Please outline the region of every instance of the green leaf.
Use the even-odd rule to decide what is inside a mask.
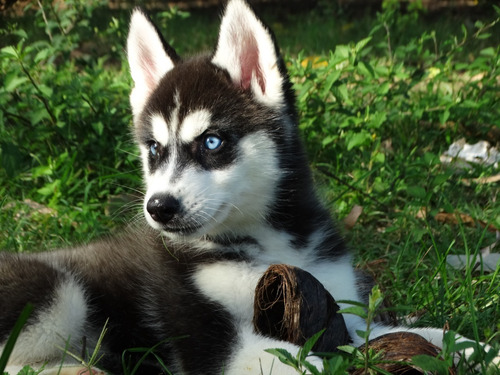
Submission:
[[[49,98],[51,97],[53,93],[53,89],[50,87],[43,84],[42,84],[38,86],[39,89],[45,97]]]
[[[441,125],[447,124],[446,123],[450,115],[450,111],[447,109],[439,115],[439,120]]]
[[[379,285],[375,285],[372,289],[370,294],[369,297],[369,309],[371,312],[375,312],[380,306],[382,303],[384,299],[383,295],[378,286]]]
[[[47,48],[40,50],[36,55],[33,62],[38,63],[43,60],[44,60],[50,56],[54,52],[49,49],[50,48]]]
[[[334,54],[335,56],[342,59],[343,60],[347,59],[349,56],[350,50],[348,46],[344,45],[337,45]]]
[[[415,198],[424,199],[426,196],[426,191],[423,187],[419,186],[410,186],[406,188],[409,195],[415,197]]]
[[[359,360],[364,360],[364,353],[362,352],[357,348],[353,346],[347,345],[341,345],[343,346],[338,346],[337,349],[344,352],[349,354],[353,356]]]
[[[489,48],[482,49],[479,53],[480,55],[490,57],[494,57],[496,54],[495,49],[492,47],[487,47]]]
[[[60,185],[60,180],[56,180],[51,183],[49,183],[42,187],[37,190],[38,193],[45,197],[52,195],[57,192]]]
[[[466,350],[464,349],[473,348],[477,346],[478,345],[474,342],[470,341],[465,341],[461,342],[453,342],[452,345],[449,346],[449,351],[452,352],[460,352]]]
[[[375,72],[373,68],[370,64],[363,61],[359,61],[357,67],[360,74],[366,77],[373,78],[375,77]]]
[[[355,51],[358,52],[360,51],[371,41],[372,37],[370,36],[368,37],[363,39],[357,43],[355,47]]]
[[[364,303],[358,301],[350,300],[337,300],[337,303],[348,304],[355,306],[356,306],[363,308],[367,308],[367,305]]]
[[[104,130],[104,126],[102,122],[100,121],[96,121],[98,122],[92,122],[92,127],[96,133],[100,136],[102,135]]]
[[[338,346],[337,349],[350,354],[356,353],[359,349],[353,346],[347,345],[341,345],[343,346]]]
[[[483,33],[481,33],[477,35],[477,39],[481,40],[483,39],[487,39],[491,37],[491,33],[481,32]]]
[[[486,354],[485,359],[485,363],[494,365],[494,363],[493,361],[497,358],[498,354],[498,350],[494,347],[490,347]],[[498,367],[498,364],[497,365]],[[493,366],[492,367],[493,369]]]
[[[3,55],[7,57],[16,58],[18,57],[17,51],[14,46],[9,46],[2,48],[0,51],[0,56]]]
[[[357,306],[349,306],[338,311],[338,313],[345,314],[351,314],[356,315],[365,319],[367,318],[367,314],[365,309],[361,307]]]
[[[348,133],[346,137],[347,139],[347,149],[348,151],[356,147],[359,147],[364,145],[368,143],[371,139],[371,135],[367,132],[362,130],[358,133]]]
[[[356,330],[356,334],[361,338],[365,340],[366,339],[369,337],[370,332],[365,331],[361,330]]]
[[[284,349],[276,348],[274,349],[265,349],[265,351],[277,357],[282,363],[293,366],[295,368],[299,368],[299,364],[298,360],[294,357],[287,351]]]
[[[17,29],[12,31],[12,34],[17,36],[21,38],[22,39],[27,39],[28,37],[28,36],[25,30],[21,29]]]
[[[435,176],[432,182],[433,186],[440,186],[447,182],[450,178],[450,175],[445,173],[442,173]]]
[[[300,350],[299,353],[299,360],[302,361],[307,357],[316,343],[320,338],[324,332],[326,330],[324,329],[315,334],[309,339],[306,342]]]
[[[326,361],[324,361],[324,374],[345,374],[347,369],[349,365],[343,356],[339,354],[335,355]]]
[[[4,87],[7,92],[12,92],[14,91],[20,86],[24,83],[28,81],[28,78],[24,76],[18,76],[14,74],[10,74],[12,75],[7,76],[5,80]]]
[[[381,95],[386,95],[389,91],[391,87],[391,84],[387,81],[386,81],[381,84],[380,85],[377,90],[377,93]]]
[[[431,371],[436,372],[439,374],[448,374],[448,367],[447,363],[437,358],[431,356],[425,355],[418,355],[412,357],[412,363],[420,368],[425,371]]]
[[[51,167],[46,165],[42,165],[44,166],[40,166],[32,168],[31,172],[33,178],[37,178],[43,176],[48,176],[53,174],[53,171]]]
[[[316,368],[316,366],[315,366],[306,360],[302,360],[301,362],[302,368],[309,370],[312,375],[321,375],[322,373],[321,371]]]
[[[340,95],[341,99],[344,103],[348,105],[352,105],[353,104],[349,97],[347,86],[348,85],[343,84],[343,85],[338,86],[338,92]]]
[[[370,118],[368,125],[371,128],[378,128],[386,121],[387,117],[387,116],[386,112],[375,112]]]
[[[322,142],[322,146],[324,147],[328,145],[338,139],[338,136],[336,135],[330,135],[326,137],[325,137]]]
[[[329,93],[333,84],[337,81],[341,74],[341,70],[333,70],[331,71],[330,71],[325,81],[323,89],[323,97],[327,96]]]
[[[43,366],[41,369],[35,370],[30,366],[28,365],[26,365],[19,371],[17,375],[37,375],[41,372],[43,371]],[[3,373],[6,374],[8,373]],[[14,374],[9,374],[12,375]]]

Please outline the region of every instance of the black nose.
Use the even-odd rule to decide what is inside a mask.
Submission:
[[[175,214],[179,212],[180,208],[180,202],[175,198],[169,195],[153,195],[149,200],[146,207],[148,212],[153,220],[160,223],[165,224],[172,219]]]

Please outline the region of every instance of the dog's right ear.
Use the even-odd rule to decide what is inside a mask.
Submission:
[[[132,78],[135,84],[130,96],[130,100],[134,117],[141,113],[147,100],[162,78],[180,59],[172,47],[167,44],[158,30],[146,14],[139,8],[135,8],[132,14],[127,42],[127,55]]]

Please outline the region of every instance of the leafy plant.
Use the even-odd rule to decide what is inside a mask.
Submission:
[[[300,374],[306,374],[319,375],[323,372],[307,360],[307,356],[314,355],[311,351],[314,346],[323,333],[325,331],[320,331],[307,340],[303,347],[298,352],[296,356],[294,356],[285,349],[275,348],[265,350],[269,353],[275,356],[278,360],[296,370]],[[328,368],[333,369],[336,371],[340,371],[345,372],[349,365],[341,356],[333,356],[327,363]],[[341,372],[336,372],[334,373],[338,374]]]
[[[101,3],[77,1],[64,3],[64,9],[54,9],[52,2],[40,3],[33,28],[29,33],[9,22],[1,32],[19,41],[0,49],[0,69],[1,73],[0,105],[3,109],[0,115],[0,180],[9,182],[2,206],[20,208],[19,197],[27,197],[58,213],[60,228],[52,234],[52,242],[60,232],[62,237],[67,237],[76,232],[75,227],[81,225],[83,232],[89,228],[97,234],[108,231],[113,224],[105,215],[108,208],[107,200],[113,196],[129,194],[140,186],[136,153],[128,135],[130,113],[128,102],[129,80],[121,49],[107,50],[105,56],[93,56],[85,49],[98,50],[110,34],[122,35],[122,22],[115,18],[103,28],[91,25],[90,16]],[[0,247],[6,247],[6,242],[19,248],[11,233],[6,237],[0,234]],[[33,236],[33,243],[43,242],[23,226],[21,236]]]

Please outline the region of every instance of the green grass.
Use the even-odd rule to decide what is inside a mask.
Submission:
[[[487,184],[467,181],[499,174],[498,166],[476,166],[464,171],[441,163],[439,157],[455,140],[465,137],[470,144],[485,139],[494,144],[500,141],[499,71],[500,67],[500,13],[491,10],[474,18],[451,14],[427,15],[415,10],[403,12],[389,2],[382,12],[350,15],[346,10],[323,8],[304,14],[291,12],[278,17],[263,8],[264,16],[282,46],[297,94],[300,123],[320,191],[334,214],[342,220],[356,204],[364,208],[358,223],[346,235],[360,265],[375,277],[400,320],[417,311],[420,318],[415,325],[448,326],[464,335],[500,345],[500,277],[498,272],[487,273],[478,268],[455,270],[446,266],[447,254],[475,254],[496,241],[495,232],[484,228],[481,222],[500,229],[500,211],[498,183]],[[89,241],[117,229],[140,213],[141,173],[136,151],[130,137],[131,121],[128,99],[130,83],[123,51],[129,12],[107,10],[103,4],[74,0],[65,11],[54,12],[47,1],[43,12],[31,10],[21,18],[3,18],[0,34],[0,248],[18,252],[32,252]],[[218,21],[216,13],[194,12],[188,17],[180,12],[159,12],[154,17],[181,55],[209,49],[216,39]],[[473,225],[442,223],[437,213],[464,214],[474,219]]]

